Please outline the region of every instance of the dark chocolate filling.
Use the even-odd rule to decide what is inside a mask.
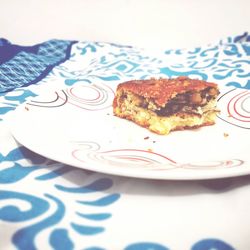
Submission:
[[[187,92],[183,94],[179,94],[167,103],[166,106],[154,111],[158,116],[169,116],[182,111],[186,113],[195,114],[200,115],[198,111],[198,107],[202,107],[206,105],[210,100],[215,98],[215,96],[209,94],[209,90],[212,88],[206,88],[206,89],[200,92],[196,92],[199,94],[200,100],[199,102],[195,102],[192,98],[192,95],[194,95],[194,92]]]
[[[148,109],[154,112],[159,116],[170,116],[179,112],[181,112],[198,115],[201,116],[201,115],[199,111],[201,111],[197,108],[205,106],[211,99],[215,99],[217,96],[217,90],[211,87],[207,87],[207,88],[199,92],[191,91],[180,94],[178,94],[168,102],[165,106],[158,109],[155,109],[149,108],[149,104],[147,100],[143,97],[139,97],[139,102],[137,105],[145,109]],[[127,97],[127,94],[123,93],[120,97],[119,102],[122,104]]]

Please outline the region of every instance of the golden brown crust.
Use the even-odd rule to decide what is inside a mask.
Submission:
[[[161,79],[139,80],[134,80],[122,83],[118,85],[115,97],[113,101],[113,111],[116,116],[130,120],[141,126],[146,128],[158,134],[167,134],[171,131],[197,128],[204,126],[213,125],[218,111],[216,107],[216,99],[219,92],[217,84],[200,80],[195,80],[184,77],[179,77],[175,79]]]
[[[215,124],[215,122],[214,122],[208,121],[210,122],[203,122],[203,123],[199,125],[189,126],[178,126],[171,130],[174,131],[178,131],[188,129],[190,130],[195,129],[206,126],[210,126]]]
[[[157,105],[163,107],[170,99],[174,97],[178,94],[181,94],[190,91],[200,91],[209,87],[217,88],[217,84],[211,82],[207,82],[202,80],[193,79],[183,76],[173,79],[159,79],[137,80],[133,80],[129,81],[119,84],[117,88],[117,92],[130,92],[142,97],[153,100]],[[114,105],[116,105],[116,101],[114,101]]]

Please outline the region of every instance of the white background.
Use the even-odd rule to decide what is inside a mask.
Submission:
[[[141,47],[150,47],[179,48],[203,45],[231,35],[237,35],[249,30],[250,26],[250,19],[249,15],[250,5],[250,0],[133,0],[23,0],[0,0],[0,37],[4,37],[14,43],[25,44],[29,45],[47,40],[52,38],[73,39],[85,41],[93,40],[135,45]]]

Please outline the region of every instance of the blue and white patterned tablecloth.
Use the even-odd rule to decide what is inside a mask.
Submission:
[[[144,49],[107,43],[52,40],[33,46],[16,46],[4,39],[0,39],[0,248],[5,250],[14,249],[30,250],[35,249],[74,249],[97,250],[109,249],[140,250],[229,250],[233,249],[242,250],[250,250],[250,176],[214,180],[184,181],[145,180],[108,175],[87,171],[49,160],[32,152],[14,140],[5,120],[12,116],[17,106],[49,89],[62,88],[76,84],[90,84],[98,80],[109,82],[152,77],[175,77],[183,75],[216,82],[223,86],[231,86],[250,90],[250,36],[246,33],[239,36],[229,37],[212,44],[190,49],[148,51]]]

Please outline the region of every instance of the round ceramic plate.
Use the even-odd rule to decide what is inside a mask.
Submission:
[[[33,151],[48,158],[83,169],[116,175],[141,178],[162,179],[203,179],[229,177],[250,174],[250,156],[249,152],[250,136],[250,91],[239,89],[225,89],[218,99],[218,106],[221,111],[215,125],[192,130],[178,131],[173,132],[168,135],[157,135],[129,121],[114,116],[112,110],[112,103],[115,90],[103,84],[93,84],[88,86],[77,85],[73,87],[43,94],[22,105],[15,111],[10,123],[12,134],[18,142]]]

